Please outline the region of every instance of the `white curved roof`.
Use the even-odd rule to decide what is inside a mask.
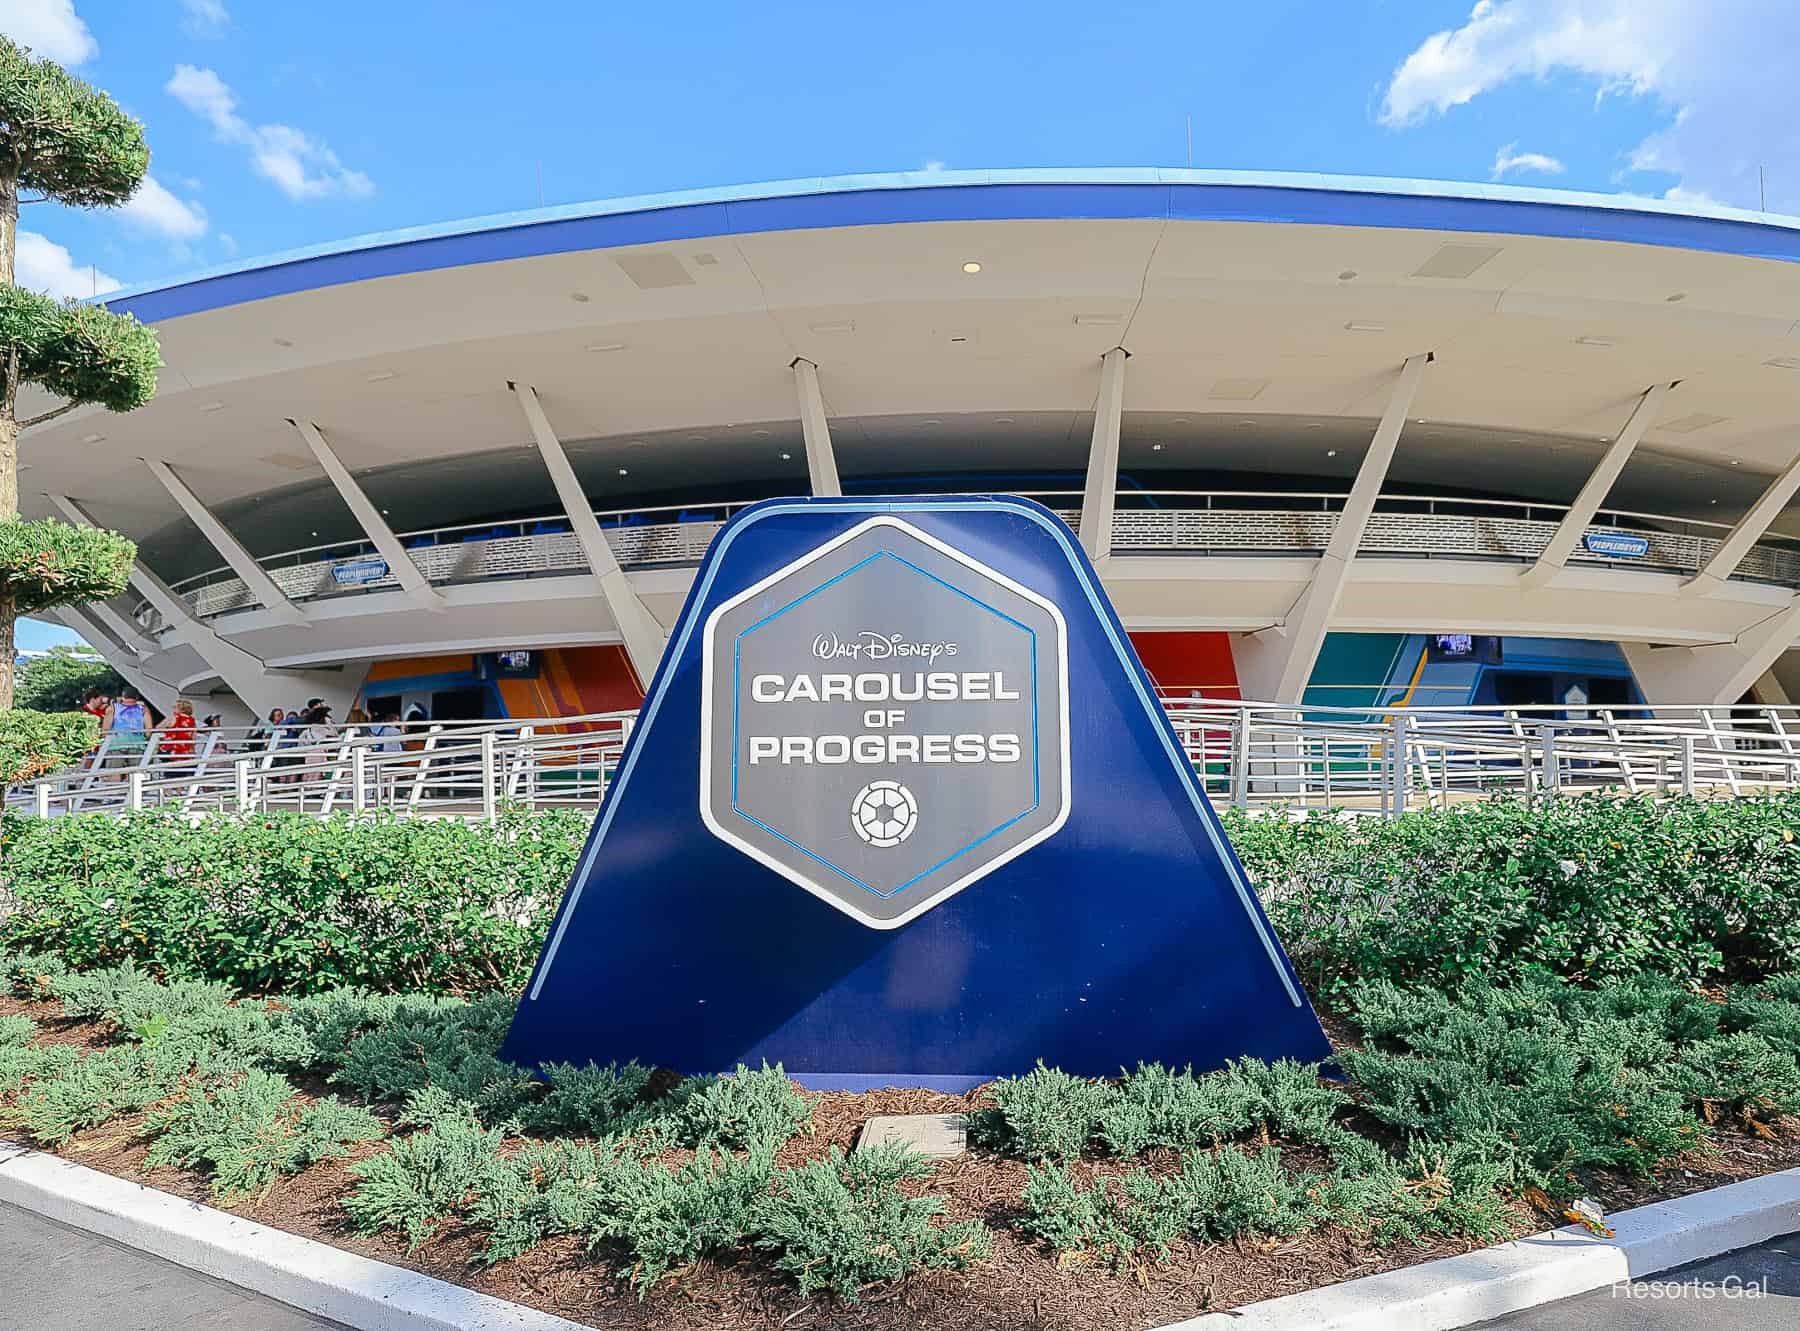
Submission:
[[[493,452],[529,438],[506,381],[533,383],[560,435],[573,442],[596,499],[631,488],[804,476],[778,455],[796,438],[792,359],[817,362],[845,473],[912,472],[959,464],[1079,466],[1103,351],[1128,347],[1126,466],[1285,470],[1320,477],[1348,474],[1399,362],[1418,351],[1436,352],[1396,462],[1395,477],[1566,499],[1648,384],[1681,381],[1613,502],[1725,518],[1800,450],[1800,221],[1638,199],[1471,185],[1166,170],[933,173],[813,180],[582,205],[373,236],[112,294],[106,302],[158,324],[168,365],[157,401],[129,417],[84,410],[30,432],[23,443],[25,510],[50,512],[40,492],[69,493],[133,536],[162,530],[177,514],[137,459],[170,460],[209,503],[233,507],[318,476],[287,420],[315,420],[355,468],[467,469],[470,484],[509,485]]]

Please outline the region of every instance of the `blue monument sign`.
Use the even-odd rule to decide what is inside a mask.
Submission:
[[[517,1014],[503,1055],[520,1063],[635,1059],[693,1073],[769,1059],[816,1088],[921,1085],[960,1089],[1043,1062],[1080,1074],[1110,1075],[1141,1060],[1211,1068],[1234,1056],[1324,1058],[1329,1046],[1100,584],[1065,524],[1040,506],[1015,498],[773,500],[737,515],[711,545]]]

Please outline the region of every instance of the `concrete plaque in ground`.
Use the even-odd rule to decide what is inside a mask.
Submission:
[[[857,1139],[856,1150],[895,1142],[929,1158],[949,1158],[964,1154],[967,1148],[967,1116],[960,1114],[913,1114],[876,1116],[867,1121]]]

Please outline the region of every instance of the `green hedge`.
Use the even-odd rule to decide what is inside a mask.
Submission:
[[[1774,973],[1800,958],[1800,794],[1768,798],[1710,801],[1591,797],[1477,803],[1390,820],[1334,814],[1295,819],[1227,813],[1227,827],[1281,937],[1311,983],[1330,987],[1351,977],[1441,981],[1476,975],[1502,979],[1541,969],[1586,982],[1656,973],[1689,982]]]
[[[55,954],[76,970],[134,962],[158,977],[223,980],[247,992],[309,993],[346,984],[374,990],[515,991],[525,983],[586,832],[587,818],[579,813],[507,814],[493,827],[454,820],[321,818],[291,814],[190,819],[166,815],[81,815],[45,820],[9,816],[0,826],[0,909],[10,899],[13,913],[0,920],[0,945]]]
[[[1586,983],[1649,974],[1690,982],[1756,977],[1789,968],[1800,955],[1800,795],[1730,801],[1569,798],[1533,804],[1505,800],[1386,820],[1345,815],[1225,817],[1278,931],[1310,984],[1328,994],[1353,978],[1439,983],[1473,975],[1505,980],[1541,969]],[[524,982],[578,853],[588,820],[578,812],[510,813],[492,828],[449,821],[260,816],[8,818],[0,827],[0,913],[0,943],[59,955],[81,970],[133,960],[161,977],[221,979],[252,992],[310,992],[345,983],[379,990],[516,991]]]

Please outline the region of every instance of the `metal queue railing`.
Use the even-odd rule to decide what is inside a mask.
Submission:
[[[1789,707],[1407,707],[1278,706],[1218,699],[1165,697],[1163,703],[1186,755],[1215,802],[1240,807],[1337,808],[1384,815],[1503,794],[1557,795],[1587,791],[1719,797],[1764,793],[1800,785],[1800,709]],[[495,819],[504,807],[597,809],[614,777],[637,714],[616,712],[570,717],[343,729],[318,743],[270,743],[246,730],[214,729],[191,736],[106,737],[84,763],[7,792],[8,806],[43,816],[132,810],[340,812]]]

